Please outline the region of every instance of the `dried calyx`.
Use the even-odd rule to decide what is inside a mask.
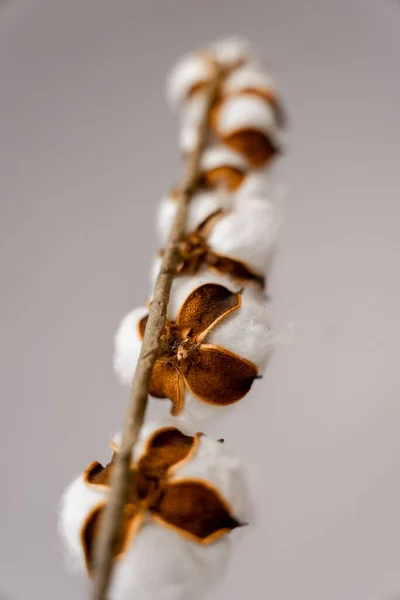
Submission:
[[[243,261],[227,256],[222,255],[214,250],[207,241],[207,237],[212,230],[214,225],[227,214],[222,210],[218,210],[205,219],[196,229],[182,237],[178,247],[180,258],[176,271],[177,275],[193,275],[204,269],[208,269],[218,274],[230,277],[234,282],[241,283],[248,283],[253,282],[263,290],[265,286],[265,276],[260,273],[253,270]],[[163,256],[163,249],[159,254]]]
[[[207,481],[188,477],[173,481],[174,471],[193,459],[197,451],[201,434],[188,436],[172,426],[157,430],[147,441],[145,452],[137,462],[132,461],[129,476],[129,485],[124,507],[123,521],[114,549],[114,560],[123,557],[134,541],[147,516],[160,525],[175,530],[177,534],[184,536],[200,544],[209,543],[240,525],[231,513],[230,507],[215,487]],[[99,522],[107,500],[106,496],[103,501],[96,505],[86,517],[81,530],[81,537],[87,569],[91,572],[93,561],[93,550],[97,535]],[[98,462],[91,463],[83,475],[83,481],[88,488],[108,492],[115,458],[115,453],[113,459],[105,468]],[[114,451],[118,454],[118,448],[114,446]]]
[[[235,403],[246,395],[258,375],[258,369],[253,363],[222,347],[204,342],[206,337],[218,323],[225,319],[228,315],[239,308],[241,303],[241,292],[234,293],[221,285],[213,284],[204,284],[196,289],[190,294],[181,307],[175,322],[166,321],[159,357],[154,366],[149,393],[156,398],[169,398],[172,402],[171,414],[178,415],[184,410],[185,387],[198,399],[212,405],[225,406]],[[143,340],[147,317],[143,317],[139,323],[139,335]]]

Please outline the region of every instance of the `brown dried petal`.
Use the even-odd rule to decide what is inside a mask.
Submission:
[[[153,368],[152,377],[149,391],[151,396],[158,398],[169,398],[172,402],[171,414],[175,416],[182,412],[184,403],[184,385],[183,380],[179,373],[169,361],[157,360]]]
[[[201,543],[208,543],[239,526],[239,522],[232,516],[228,506],[216,490],[210,484],[197,480],[187,479],[171,483],[166,486],[164,493],[153,510],[153,515],[157,520],[166,525],[177,529],[191,538]]]
[[[250,130],[239,130],[229,135],[224,138],[225,143],[227,144],[235,150],[245,155],[253,167],[261,167],[270,161],[279,151],[279,150],[269,137],[260,131]]]
[[[197,448],[199,436],[187,436],[174,427],[166,427],[157,431],[148,439],[145,452],[139,462],[139,470],[150,478],[160,478],[172,467],[183,461],[188,459]]]
[[[229,191],[236,191],[241,184],[245,176],[245,172],[239,168],[229,165],[223,165],[210,170],[204,173],[202,178],[204,182],[204,186],[208,189],[212,189],[221,187]]]
[[[189,334],[194,342],[200,342],[218,322],[240,306],[241,302],[241,292],[234,293],[223,286],[211,283],[202,285],[195,289],[188,297],[183,304],[177,317],[177,323],[181,329],[189,330]]]
[[[183,373],[186,385],[193,395],[205,402],[216,405],[225,406],[237,402],[248,393],[258,372],[257,368],[254,364],[235,354],[225,349],[215,345],[202,344],[194,361],[188,362]]]
[[[249,269],[245,263],[228,257],[213,253],[209,255],[209,264],[212,269],[224,274],[228,275],[233,279],[239,282],[254,282],[263,289],[265,285],[265,277]]]
[[[211,214],[205,219],[199,225],[196,230],[197,233],[204,238],[208,238],[207,237],[216,223],[220,218],[224,216],[224,210],[217,210]]]
[[[113,559],[121,557],[126,551],[143,520],[143,516],[141,512],[136,509],[132,504],[125,505],[121,526],[119,530],[119,535],[113,550]],[[84,551],[87,570],[91,573],[93,566],[95,542],[98,534],[100,522],[105,504],[101,503],[90,512],[83,526],[81,534],[81,538]]]
[[[86,484],[92,487],[109,487],[113,462],[113,460],[104,468],[100,463],[96,462],[91,463],[86,469],[83,474],[83,479]]]

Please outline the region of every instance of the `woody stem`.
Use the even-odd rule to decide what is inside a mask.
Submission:
[[[150,307],[141,351],[131,388],[128,406],[123,427],[121,445],[111,477],[111,487],[107,504],[101,519],[98,539],[95,548],[93,586],[92,600],[105,600],[111,579],[113,564],[113,556],[118,538],[128,486],[132,452],[145,417],[152,371],[159,353],[160,339],[163,333],[171,288],[179,258],[178,244],[185,231],[187,216],[187,204],[194,192],[201,172],[201,158],[207,141],[210,112],[216,98],[220,76],[219,70],[215,66],[215,73],[206,90],[206,103],[201,121],[198,128],[197,145],[188,159],[184,176],[180,188],[177,213],[163,257],[161,268],[156,282]]]

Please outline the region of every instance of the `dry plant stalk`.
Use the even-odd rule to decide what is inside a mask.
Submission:
[[[185,231],[187,215],[187,204],[195,190],[200,174],[200,164],[203,150],[207,140],[210,113],[216,97],[220,78],[219,68],[215,63],[215,72],[206,91],[206,103],[198,131],[197,145],[188,160],[186,171],[180,188],[179,207],[164,255],[160,272],[156,281],[141,351],[131,389],[128,407],[124,423],[120,450],[112,474],[110,496],[102,519],[95,553],[92,600],[105,600],[111,579],[113,564],[113,550],[118,538],[129,481],[132,451],[144,421],[147,406],[149,389],[153,367],[158,356],[160,347],[160,340],[164,327],[171,288],[179,260],[179,243]]]

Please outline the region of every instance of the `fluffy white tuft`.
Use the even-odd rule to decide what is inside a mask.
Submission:
[[[167,81],[167,95],[169,103],[173,109],[182,105],[191,89],[198,84],[207,82],[211,77],[213,72],[211,63],[206,54],[198,53],[184,56],[175,66],[172,70]]]
[[[188,208],[186,231],[188,232],[192,231],[203,222],[206,218],[217,210],[221,209],[228,209],[232,206],[233,195],[227,191],[221,190],[213,191],[200,191],[194,194],[191,199]],[[176,200],[171,196],[166,196],[161,201],[157,215],[157,231],[162,244],[165,244],[171,230],[178,206]]]
[[[213,588],[225,574],[230,551],[230,541],[229,536],[224,536],[212,544],[203,546],[182,537],[174,532],[148,521],[139,532],[127,553],[118,563],[116,567],[110,596],[112,600],[131,600],[135,598],[144,600],[199,600]]]
[[[226,79],[223,86],[223,92],[226,94],[235,94],[250,88],[256,90],[263,92],[274,94],[276,90],[276,87],[270,75],[253,64],[247,64],[232,72]]]
[[[245,262],[250,268],[262,274],[267,270],[275,245],[281,221],[280,205],[272,199],[268,200],[263,198],[250,198],[237,204],[234,210],[217,221],[208,237],[208,243],[211,249],[221,255]]]
[[[235,66],[235,64],[244,59],[248,59],[252,52],[252,47],[250,43],[246,38],[239,36],[235,37],[228,37],[217,41],[210,45],[210,49],[213,51],[220,66],[225,67],[230,67]]]
[[[243,95],[229,97],[222,103],[218,113],[217,126],[218,134],[223,138],[237,132],[251,129],[266,134],[278,145],[280,145],[280,133],[277,125],[274,111],[270,104],[261,98],[251,94],[241,94]]]
[[[244,156],[226,146],[221,145],[217,145],[207,149],[203,154],[201,161],[201,168],[203,172],[206,172],[222,166],[235,167],[241,170],[246,171],[248,168],[248,162]]]
[[[256,169],[249,172],[244,179],[236,194],[236,200],[245,199],[253,197],[260,197],[269,198],[273,192],[274,185],[272,176],[271,175],[271,170],[269,167],[268,170],[264,169]]]
[[[129,385],[132,380],[141,349],[142,342],[139,336],[138,325],[141,319],[148,313],[148,309],[144,307],[140,307],[135,309],[126,315],[121,322],[116,333],[114,343],[114,350],[113,361],[114,369],[118,376],[122,384]]]
[[[59,533],[70,560],[69,561],[72,567],[77,570],[85,570],[85,559],[81,541],[81,531],[87,516],[95,506],[104,500],[106,496],[105,492],[95,489],[90,488],[85,484],[81,475],[66,489],[60,503],[58,526]]]

